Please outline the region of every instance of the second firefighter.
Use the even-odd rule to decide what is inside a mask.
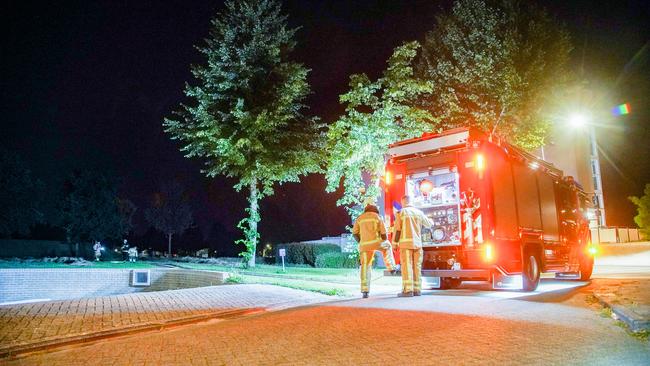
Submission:
[[[405,195],[402,199],[403,208],[396,217],[395,224],[395,245],[399,247],[403,289],[399,297],[421,296],[421,272],[423,259],[422,238],[421,240],[422,227],[431,228],[433,224],[427,216],[421,211],[411,205],[411,198]]]

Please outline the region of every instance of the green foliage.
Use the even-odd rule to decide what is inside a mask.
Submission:
[[[131,225],[130,220],[133,214],[124,215],[130,212],[123,208],[124,203],[120,203],[115,183],[110,179],[102,174],[90,172],[70,175],[66,185],[66,193],[60,208],[60,225],[65,229],[68,241],[75,243],[109,239],[119,239]]]
[[[307,78],[309,70],[299,63],[291,62],[288,57],[295,47],[294,35],[297,29],[288,29],[286,16],[282,15],[280,3],[275,0],[242,0],[225,2],[225,9],[213,19],[209,37],[198,49],[205,57],[205,64],[191,66],[197,83],[185,85],[185,94],[191,102],[182,105],[173,118],[167,118],[164,122],[165,131],[181,143],[185,156],[202,158],[205,163],[204,173],[210,177],[221,175],[237,178],[236,190],[246,187],[251,191],[249,216],[243,239],[251,258],[254,256],[257,239],[257,203],[263,196],[272,194],[274,184],[299,181],[300,176],[319,170],[321,145],[320,126],[315,119],[303,115],[305,98],[311,93]]]
[[[244,238],[235,241],[236,244],[245,245],[246,251],[239,253],[240,256],[244,258],[246,264],[250,263],[251,260],[254,260],[254,254],[256,250],[256,246],[260,236],[257,230],[257,225],[261,219],[261,217],[258,210],[252,210],[248,208],[244,211],[248,212],[248,216],[240,221],[236,226],[244,233]]]
[[[334,252],[319,254],[316,259],[316,267],[321,268],[356,268],[359,264],[358,260],[355,256],[348,253]]]
[[[457,0],[450,11],[437,17],[435,29],[427,34],[421,57],[418,62],[418,76],[433,81],[434,89],[430,97],[421,103],[442,121],[442,127],[447,128],[472,125],[487,132],[491,131],[526,149],[542,146],[550,127],[549,111],[565,89],[570,78],[567,64],[571,47],[568,33],[542,9],[528,2],[516,0]]]
[[[645,185],[644,191],[644,195],[640,197],[632,196],[628,198],[637,206],[637,214],[634,218],[635,223],[639,226],[640,230],[646,238],[650,237],[650,183]]]
[[[278,246],[278,250],[282,248],[286,249],[286,261],[289,263],[299,265],[303,264],[311,266],[316,266],[316,261],[318,256],[325,253],[340,253],[340,246],[333,244],[316,244],[293,243]],[[275,261],[281,260],[278,254]]]
[[[351,214],[353,206],[361,204],[364,199],[377,197],[379,193],[379,182],[383,173],[384,157],[390,144],[397,141],[418,136],[437,127],[437,120],[428,112],[414,105],[415,101],[432,91],[432,84],[414,77],[413,62],[420,44],[416,42],[410,42],[397,47],[388,61],[388,67],[379,79],[372,81],[364,73],[350,76],[349,91],[339,97],[341,102],[346,105],[346,114],[331,125],[327,133],[327,191],[332,192],[339,188],[342,180],[344,193],[338,204],[346,206]],[[366,184],[363,178],[364,173],[370,176],[370,183]]]
[[[34,178],[23,160],[16,155],[3,150],[0,153],[0,237],[10,237],[15,233],[23,235],[28,234],[32,225],[43,222],[42,204],[44,200],[42,193],[44,186],[40,180]]]
[[[235,274],[230,273],[228,277],[226,278],[225,283],[232,284],[239,284],[244,283],[244,280],[242,276]]]

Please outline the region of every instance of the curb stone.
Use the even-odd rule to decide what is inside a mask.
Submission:
[[[633,332],[638,332],[646,330],[650,330],[650,320],[641,316],[630,309],[624,306],[613,304],[612,301],[602,294],[594,292],[593,294],[602,306],[610,308],[617,319],[623,321],[629,328]]]

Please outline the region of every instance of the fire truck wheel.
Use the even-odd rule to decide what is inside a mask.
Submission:
[[[461,279],[444,277],[445,278],[441,278],[440,289],[453,289],[457,288],[461,285],[462,281]]]
[[[539,261],[536,254],[533,252],[528,252],[524,254],[523,263],[522,281],[523,283],[523,291],[534,291],[538,287],[540,280],[540,270]]]
[[[580,271],[580,280],[583,281],[588,281],[590,278],[593,270],[594,264],[594,260],[593,256],[585,255],[584,255],[580,257],[579,269]]]

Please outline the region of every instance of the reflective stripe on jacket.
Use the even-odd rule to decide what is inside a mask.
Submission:
[[[365,212],[359,216],[355,222],[353,228],[353,234],[360,236],[359,246],[361,247],[367,245],[382,243],[381,235],[386,235],[386,229],[383,221],[377,213],[373,212]]]
[[[430,228],[434,225],[429,218],[420,210],[411,206],[407,206],[401,210],[395,223],[395,232],[400,231],[399,246],[406,249],[416,249],[422,247],[421,230],[422,226]]]

